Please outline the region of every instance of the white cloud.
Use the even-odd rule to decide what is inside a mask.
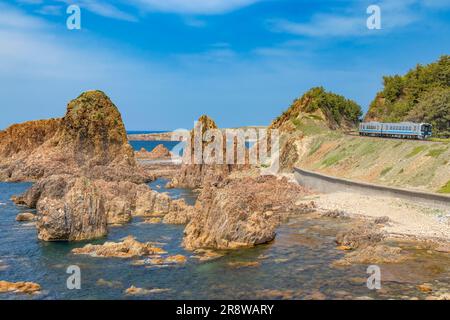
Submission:
[[[118,7],[104,1],[94,0],[79,0],[75,1],[71,0],[57,0],[57,1],[65,3],[68,5],[71,4],[75,4],[79,6],[82,10],[84,9],[104,17],[121,20],[132,22],[136,22],[139,20],[135,16],[118,8]]]
[[[57,16],[62,14],[63,10],[64,9],[60,6],[56,5],[45,5],[35,11],[38,13],[44,15],[50,15]]]
[[[261,1],[262,0],[131,0],[140,7],[147,10],[183,14],[202,14],[200,15],[219,14],[226,13],[232,11],[248,6]]]
[[[303,22],[296,22],[283,19],[274,19],[267,21],[268,28],[275,32],[282,32],[297,35],[312,37],[346,37],[368,35],[376,35],[377,31],[368,30],[366,26],[366,21],[369,16],[366,12],[367,8],[373,1],[355,1],[352,6],[338,12],[328,13],[330,12],[314,14],[309,21]],[[386,0],[376,3],[381,9],[381,22],[383,31],[394,31],[417,22],[423,13],[424,6],[429,6],[417,0],[409,0],[395,1]]]
[[[14,28],[19,29],[40,29],[46,27],[47,23],[43,20],[27,15],[23,15],[20,11],[0,2],[0,29]]]

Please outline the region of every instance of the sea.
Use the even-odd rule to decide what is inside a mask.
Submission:
[[[124,299],[181,299],[186,300],[209,299],[215,300],[224,299],[392,299],[426,298],[426,294],[417,289],[418,285],[426,282],[438,287],[450,288],[450,258],[448,254],[440,254],[421,249],[407,243],[402,245],[404,250],[414,255],[414,259],[395,265],[380,265],[382,281],[380,290],[373,290],[366,284],[371,275],[368,265],[356,265],[337,267],[332,264],[343,257],[344,253],[336,249],[335,236],[348,222],[330,218],[312,219],[301,217],[282,224],[277,231],[277,237],[272,243],[248,249],[220,252],[222,256],[212,261],[200,261],[194,253],[186,251],[182,246],[184,226],[163,224],[144,224],[142,218],[137,217],[127,225],[110,227],[108,236],[93,241],[75,242],[46,242],[38,240],[35,224],[15,221],[17,214],[31,210],[16,205],[10,200],[11,196],[21,194],[31,187],[31,183],[0,183],[0,279],[13,282],[29,281],[41,284],[42,292],[34,295],[7,293],[0,294],[0,300],[31,299]],[[88,256],[74,255],[70,250],[89,244],[101,244],[107,241],[118,241],[130,235],[142,242],[156,242],[171,255],[181,254],[188,258],[185,264],[166,267],[133,264],[134,259],[101,258]],[[165,189],[166,179],[158,179],[148,185],[158,192],[167,192],[173,198],[184,199],[191,204],[195,203],[197,195],[195,191],[187,189]],[[69,289],[66,282],[71,275],[67,272],[71,266],[78,266],[81,271],[81,289]],[[149,290],[156,289],[143,296],[128,296],[125,291],[132,286]],[[138,149],[147,142],[132,145]]]

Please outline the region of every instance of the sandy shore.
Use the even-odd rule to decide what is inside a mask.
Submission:
[[[445,210],[400,199],[387,197],[373,196],[368,196],[345,192],[337,192],[328,194],[320,194],[301,199],[304,201],[309,201],[314,200],[318,206],[320,210],[339,210],[343,211],[351,217],[367,217],[372,218],[385,217],[389,217],[390,221],[384,228],[387,233],[393,237],[406,238],[410,238],[420,240],[434,240],[450,242],[450,210]]]

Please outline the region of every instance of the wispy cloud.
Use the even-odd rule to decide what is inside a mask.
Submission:
[[[183,14],[198,14],[202,15],[221,14],[225,13],[245,7],[261,1],[262,0],[132,0],[131,3],[134,3],[143,9],[147,10]]]
[[[138,18],[134,15],[121,9],[117,6],[102,0],[55,0],[61,2],[62,2],[68,5],[71,4],[75,4],[79,6],[82,10],[84,9],[103,17],[121,20],[132,22],[137,22]]]
[[[45,5],[36,10],[37,13],[44,15],[51,15],[56,16],[61,15],[63,11],[63,7],[58,5]]]
[[[316,13],[307,22],[299,22],[282,19],[272,19],[267,21],[267,25],[272,32],[280,32],[310,37],[346,37],[367,35],[376,33],[368,31],[366,25],[366,21],[368,17],[366,10],[373,1],[355,1],[351,6],[341,10],[337,9],[332,13],[326,12]],[[430,0],[423,2],[416,0],[411,0],[393,1],[385,0],[377,3],[381,9],[382,27],[383,31],[393,31],[412,24],[420,20],[424,8],[443,4],[441,0],[436,0],[437,2]]]

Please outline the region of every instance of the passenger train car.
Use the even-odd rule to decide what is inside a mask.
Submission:
[[[359,134],[362,136],[370,136],[387,137],[398,138],[419,139],[424,140],[432,136],[432,125],[425,123],[413,123],[411,122],[393,123],[367,122],[369,123],[361,123],[359,127]]]

